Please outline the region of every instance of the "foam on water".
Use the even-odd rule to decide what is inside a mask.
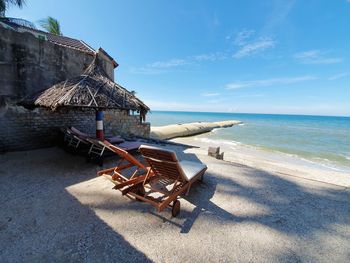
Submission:
[[[211,142],[234,147],[238,147],[240,144],[266,151],[281,153],[314,163],[317,163],[325,167],[335,170],[342,170],[345,166],[350,172],[350,118],[346,117],[301,116],[291,115],[244,114],[222,113],[184,112],[153,112],[150,116],[150,122],[156,126],[166,125],[174,123],[184,123],[200,121],[205,121],[210,122],[228,120],[238,120],[243,121],[243,125],[237,125],[230,128],[226,128],[216,129],[211,132],[195,137],[205,142]]]
[[[239,142],[223,140],[219,140],[211,139],[204,137],[196,137],[195,140],[206,143],[210,143],[215,145],[218,144],[216,145],[221,145],[236,146],[242,144]]]
[[[295,161],[299,160],[303,162],[312,166],[320,166],[328,169],[334,171],[340,172],[349,171],[350,173],[350,166],[348,170],[347,167],[340,168],[336,166],[333,162],[327,159],[323,158],[319,158],[315,157],[316,158],[310,159],[304,158],[296,154],[286,153],[280,151],[274,150],[269,149],[269,152],[280,155],[282,158],[287,157],[293,159]],[[198,136],[193,139],[196,141],[202,142],[210,145],[223,147],[228,146],[231,150],[236,151],[239,147],[237,146],[255,150],[262,151],[267,150],[262,147],[247,145],[240,143],[241,142],[222,140],[212,139],[204,137],[198,137]]]

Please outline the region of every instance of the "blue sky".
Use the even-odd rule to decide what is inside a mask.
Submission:
[[[120,65],[115,72],[116,81],[130,90],[135,90],[140,98],[146,102],[153,110],[178,110],[232,112],[306,114],[327,115],[350,115],[350,0],[272,0],[218,1],[186,0],[170,1],[152,0],[144,1],[130,0],[126,1],[40,0],[27,0],[27,4],[22,10],[13,7],[8,11],[7,16],[24,18],[34,22],[49,15],[58,19],[65,35],[83,40],[95,48],[102,47],[113,56]]]

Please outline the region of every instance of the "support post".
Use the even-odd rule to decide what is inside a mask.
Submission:
[[[102,140],[104,140],[104,136],[103,121],[104,115],[102,111],[97,110],[96,113],[96,138]]]

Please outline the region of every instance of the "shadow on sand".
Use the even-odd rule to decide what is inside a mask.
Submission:
[[[210,219],[214,216],[217,220],[236,223],[243,222],[252,222],[257,223],[284,233],[300,236],[311,235],[319,230],[326,231],[332,231],[331,226],[335,224],[344,225],[350,225],[350,192],[347,188],[319,182],[311,182],[306,179],[301,179],[295,180],[295,178],[286,176],[280,177],[265,171],[235,163],[222,162],[220,165],[226,165],[228,169],[232,169],[232,175],[228,177],[215,172],[215,168],[210,170],[205,174],[203,182],[193,185],[189,195],[182,197],[196,207],[191,211],[182,211],[180,217],[185,219],[184,223],[180,225],[174,220],[174,225],[179,225],[181,233],[189,233],[197,218],[202,215],[203,216],[210,215]],[[211,200],[215,194],[224,195],[228,199],[237,197],[243,199],[247,202],[263,207],[269,212],[262,215],[241,216],[230,213],[213,202]],[[194,161],[199,161],[196,156],[192,154],[186,154],[186,159]],[[235,174],[238,168],[240,171],[239,175]],[[221,189],[216,189],[219,184]]]
[[[95,166],[86,163],[83,158],[73,157],[58,149],[50,149],[18,153],[5,154],[0,156],[0,204],[1,208],[0,223],[0,262],[152,262],[147,256],[133,246],[121,235],[99,218],[91,208],[83,205],[65,189],[67,187],[95,177]]]
[[[252,222],[286,234],[291,234],[300,238],[312,236],[315,232],[331,232],[349,240],[349,230],[343,233],[335,232],[331,229],[335,224],[349,226],[350,222],[350,193],[348,189],[322,183],[308,182],[308,180],[291,178],[287,176],[278,176],[261,170],[232,163],[223,162],[211,165],[202,182],[194,184],[188,196],[183,197],[195,208],[191,210],[183,209],[179,218],[172,218],[164,213],[158,214],[149,206],[143,203],[133,202],[123,205],[113,205],[93,207],[84,206],[75,198],[67,192],[66,187],[94,178],[98,168],[92,164],[86,164],[83,158],[69,156],[55,148],[44,150],[8,154],[0,156],[2,164],[0,171],[0,192],[2,212],[0,218],[0,247],[5,248],[0,251],[0,261],[84,261],[88,258],[96,258],[96,261],[151,261],[147,256],[125,240],[123,236],[110,227],[95,214],[94,209],[131,210],[150,214],[179,228],[181,233],[189,233],[199,217],[204,220],[215,220],[226,223]],[[227,203],[239,199],[263,208],[268,212],[262,214],[242,215],[226,211],[223,204],[213,202],[214,195],[225,196]],[[179,153],[180,159],[199,161],[195,155]],[[218,172],[217,165],[226,171],[222,173]],[[118,191],[114,194],[123,200]],[[294,261],[302,260],[295,255]],[[106,166],[114,164],[112,159]],[[229,176],[227,171],[233,172]],[[283,254],[280,259],[285,260]],[[41,156],[47,152],[47,156]]]

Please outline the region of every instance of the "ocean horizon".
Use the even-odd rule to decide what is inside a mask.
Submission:
[[[243,122],[243,125],[238,125],[228,128],[216,129],[211,132],[195,136],[196,139],[217,144],[240,144],[257,148],[264,151],[271,151],[294,156],[298,158],[312,162],[337,171],[341,171],[350,172],[350,117],[342,116],[295,115],[289,114],[269,114],[235,113],[202,112],[180,111],[152,111],[148,118],[152,126],[160,126],[172,124],[178,124],[194,122],[210,122],[228,120],[238,120]]]
[[[245,112],[223,112],[217,111],[219,112],[213,111],[196,111],[176,110],[151,110],[150,113],[151,115],[153,112],[164,113],[168,113],[166,112],[173,113],[196,113],[223,114],[238,114],[247,115],[251,114],[258,115],[272,115],[301,116],[321,117],[330,117],[349,118],[350,120],[350,115],[336,115],[308,114],[279,113],[257,113],[253,112],[249,113]]]

